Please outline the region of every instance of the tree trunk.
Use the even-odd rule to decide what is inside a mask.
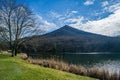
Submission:
[[[13,47],[12,48],[12,57],[17,56],[17,54],[18,50],[16,46],[15,46]]]
[[[16,56],[15,55],[15,49],[13,47],[12,52],[12,57]]]
[[[19,49],[15,48],[15,56],[17,56],[18,50]]]

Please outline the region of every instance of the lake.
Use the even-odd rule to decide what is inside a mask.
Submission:
[[[81,53],[67,54],[69,53],[65,54],[59,54],[57,55],[59,59],[61,59],[66,62],[70,64],[82,65],[83,66],[87,68],[96,67],[100,68],[98,69],[103,69],[107,70],[112,73],[115,72],[119,72],[120,70],[120,54],[116,53],[101,53],[96,52],[92,53]]]

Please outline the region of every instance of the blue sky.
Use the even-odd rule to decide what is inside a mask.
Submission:
[[[111,36],[115,36],[120,35],[120,0],[26,0],[25,3],[28,4],[33,11],[35,15],[37,18],[38,24],[39,22],[38,26],[45,31],[48,32],[52,31],[61,27],[65,25],[69,25],[75,28],[82,30],[99,34]]]

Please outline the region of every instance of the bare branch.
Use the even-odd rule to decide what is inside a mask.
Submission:
[[[0,34],[3,39],[9,42],[9,44],[12,51],[13,49],[13,53],[21,43],[25,41],[20,38],[23,38],[24,36],[28,36],[31,35],[35,32],[35,28],[34,19],[32,15],[32,11],[28,8],[29,7],[22,4],[17,3],[17,1],[15,0],[0,0],[0,24],[1,22],[0,27]],[[21,40],[23,41],[20,41]],[[14,53],[13,54],[14,56]]]

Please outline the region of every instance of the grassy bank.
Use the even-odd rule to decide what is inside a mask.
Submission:
[[[0,80],[97,80],[95,79],[87,77],[81,76],[80,76],[73,74],[61,71],[48,68],[41,67],[37,65],[29,64],[29,63],[24,61],[17,57],[15,57],[13,58],[8,55],[6,55],[0,54]]]
[[[53,58],[51,59],[37,59],[27,58],[29,59],[25,59],[30,63],[35,64],[46,67],[55,69],[68,72],[71,73],[79,75],[92,77],[95,78],[102,80],[120,80],[120,74],[118,73],[111,73],[103,69],[104,70],[97,68],[91,68],[87,69],[81,66],[70,64],[68,64],[60,60],[57,60]]]

